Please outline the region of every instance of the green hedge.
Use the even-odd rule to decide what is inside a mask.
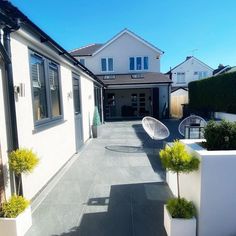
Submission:
[[[189,83],[189,108],[193,109],[205,111],[215,111],[232,113],[236,113],[236,72],[230,73],[208,78],[203,80],[195,81]]]

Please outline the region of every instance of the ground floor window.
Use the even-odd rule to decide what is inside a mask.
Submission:
[[[62,118],[62,107],[61,96],[60,73],[60,68],[58,64],[51,60],[37,53],[30,51],[30,69],[32,85],[33,107],[33,112],[35,124],[36,126],[48,122],[52,121],[56,119]]]

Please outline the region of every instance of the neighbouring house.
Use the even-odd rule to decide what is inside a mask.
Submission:
[[[104,93],[104,114],[106,120],[111,119],[138,118],[149,115],[159,118],[164,118],[168,116],[169,112],[169,98],[171,81],[168,76],[160,73],[160,59],[164,52],[155,46],[151,44],[126,28],[104,44],[93,44],[71,51],[70,53],[93,72],[105,84]]]
[[[227,66],[222,65],[224,64],[219,64],[218,68],[213,71],[213,76],[215,76],[226,73],[232,73],[236,71],[236,66],[230,67],[232,66],[227,65]]]
[[[231,66],[228,65],[224,66],[223,64],[219,64],[218,68],[213,71],[213,76],[215,76],[225,73],[231,69]]]
[[[193,56],[188,56],[185,61],[179,64],[165,74],[168,74],[173,83],[172,82],[171,89],[171,116],[175,117],[180,118],[183,116],[182,109],[182,104],[184,104],[188,103],[188,83],[192,81],[199,80],[204,78],[211,77],[213,73],[213,69],[209,66]]]
[[[88,69],[81,64],[56,42],[36,25],[25,15],[8,1],[2,1],[0,7],[0,24],[1,26],[0,53],[0,144],[1,150],[0,155],[4,179],[0,173],[0,184],[4,191],[7,198],[13,193],[13,180],[10,176],[8,170],[8,152],[16,149],[19,147],[24,147],[32,149],[37,153],[40,158],[40,164],[30,176],[22,176],[23,195],[30,199],[34,198],[37,194],[75,153],[78,152],[83,145],[91,136],[91,127],[95,105],[102,107],[102,101],[101,92],[104,84]]]

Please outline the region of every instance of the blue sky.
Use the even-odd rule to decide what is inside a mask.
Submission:
[[[12,3],[25,13],[29,18],[67,50],[77,48],[92,43],[103,43],[125,28],[129,29],[156,46],[166,52],[161,59],[161,71],[164,72],[168,71],[169,67],[173,67],[183,61],[187,55],[193,55],[215,69],[219,63],[232,65],[236,65],[236,13],[235,15],[236,4],[236,0],[227,0],[223,1],[217,0],[213,1],[199,0],[195,1],[183,0],[137,0],[133,1],[125,0],[101,0],[97,1],[81,0],[42,0],[38,1],[28,0],[12,0]]]

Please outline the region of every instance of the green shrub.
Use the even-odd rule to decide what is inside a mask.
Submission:
[[[14,151],[12,151],[9,155],[9,166],[12,171],[14,171],[15,175],[19,175],[23,173],[28,173],[33,171],[33,170],[39,162],[39,159],[35,153],[31,150],[23,148],[21,148]]]
[[[166,146],[164,150],[163,148],[160,152],[160,158],[163,166],[168,170],[178,173],[182,172],[187,173],[198,169],[199,163],[199,159],[194,156],[186,151],[184,144],[178,141],[175,141],[172,147],[168,146]]]
[[[188,152],[187,151],[184,144],[178,141],[175,141],[172,146],[166,146],[164,150],[163,148],[160,152],[160,158],[163,166],[168,170],[173,172],[177,174],[177,190],[178,198],[170,199],[167,203],[167,208],[173,218],[192,218],[195,214],[195,210],[194,205],[190,202],[186,201],[184,198],[180,198],[180,190],[179,177],[179,173],[188,173],[192,171],[196,170],[199,168],[199,164],[200,162],[198,158]]]
[[[189,88],[189,106],[191,109],[205,111],[218,111],[223,112],[236,113],[236,94],[235,90],[236,86],[236,72],[232,73],[224,74],[221,75],[197,81],[190,82],[188,86]]]
[[[10,218],[14,218],[16,217],[26,209],[29,205],[30,204],[28,200],[21,196],[13,195],[9,200],[9,201],[3,203],[2,206],[2,210],[1,214],[3,217]]]
[[[98,111],[98,107],[96,105],[94,112],[93,120],[93,124],[94,126],[98,126],[102,124],[101,123],[100,116]]]
[[[232,122],[224,121],[219,122],[212,121],[208,122],[208,123],[204,129],[204,136],[206,140],[206,148],[209,150],[236,150],[236,122]]]
[[[169,212],[173,218],[182,218],[189,219],[195,216],[196,216],[196,210],[192,202],[190,202],[183,198],[177,199],[179,198],[171,198],[173,199],[169,199],[167,203],[167,208]]]

